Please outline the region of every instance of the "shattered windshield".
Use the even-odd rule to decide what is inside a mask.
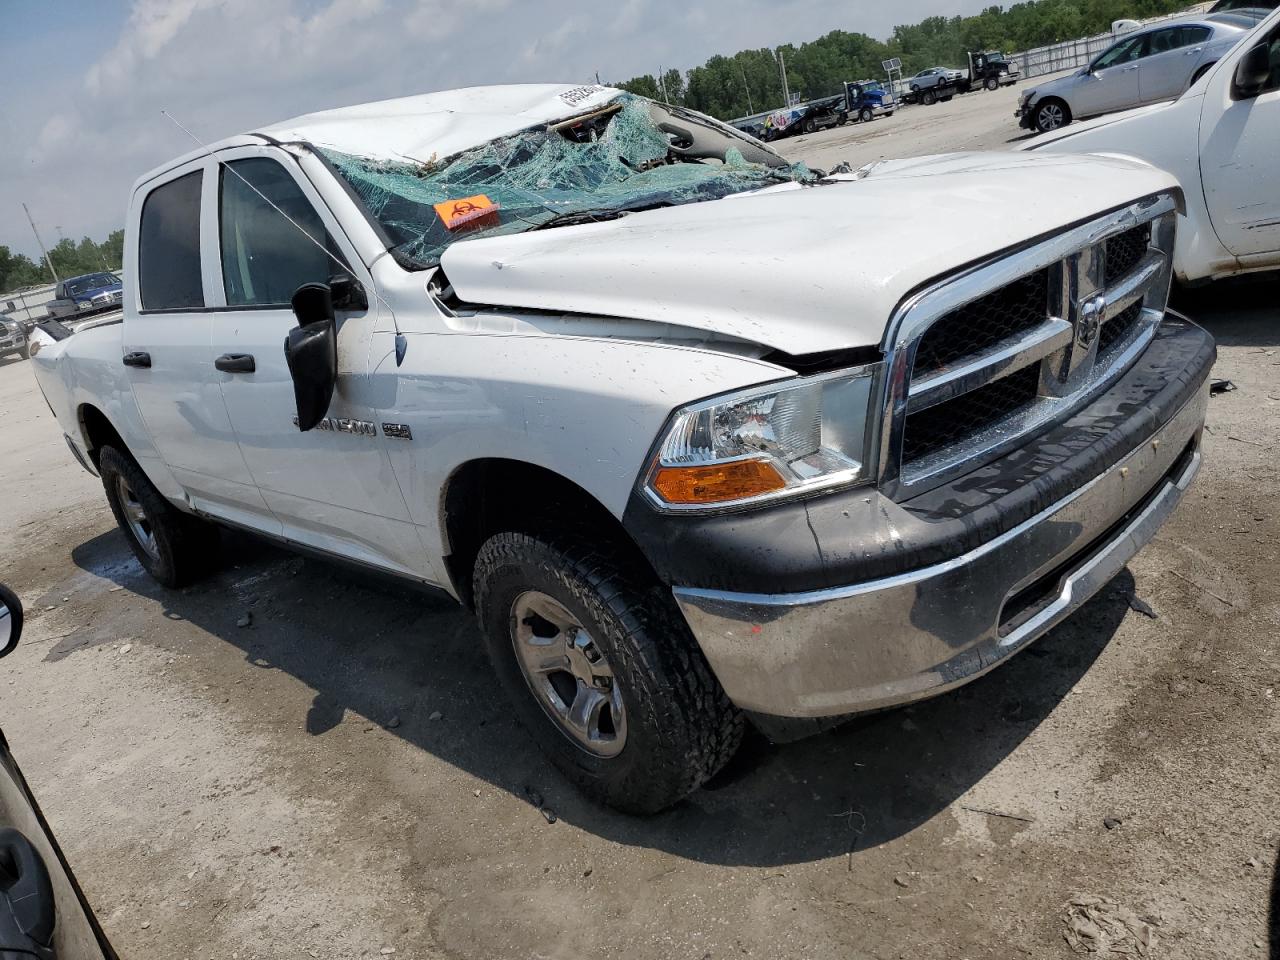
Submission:
[[[449,244],[462,240],[615,217],[629,211],[715,199],[781,182],[813,182],[818,176],[801,164],[772,166],[747,160],[736,146],[727,146],[721,160],[690,160],[678,140],[655,119],[649,100],[622,93],[605,107],[566,122],[535,127],[484,144],[448,158],[371,159],[326,149],[320,150],[359,195],[372,215],[391,237],[396,260],[411,268],[434,267]],[[713,127],[705,127],[715,139],[724,136]]]

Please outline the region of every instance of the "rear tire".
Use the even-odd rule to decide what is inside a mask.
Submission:
[[[548,539],[521,533],[501,533],[486,541],[478,554],[473,579],[477,611],[488,656],[516,713],[544,753],[583,793],[627,813],[652,814],[681,800],[721,769],[738,749],[744,720],[720,687],[668,592],[646,571],[582,538]]]
[[[220,533],[215,526],[179,511],[164,498],[133,459],[113,446],[103,446],[99,458],[99,470],[109,504],[120,528],[139,562],[155,580],[165,587],[176,588],[191,582],[209,571],[217,559]]]
[[[920,100],[923,105],[931,105],[935,103],[937,99],[937,95],[933,89],[927,89],[921,95]]]
[[[1216,64],[1210,63],[1202,66],[1194,73],[1188,87],[1188,89],[1196,84],[1203,75]]]

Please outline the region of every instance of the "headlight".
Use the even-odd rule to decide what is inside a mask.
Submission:
[[[91,301],[77,301],[77,310],[84,310],[89,309],[93,306]]]
[[[872,477],[869,450],[874,419],[869,413],[879,364],[874,364],[751,390],[681,408],[673,416],[646,477],[646,491],[660,507],[678,510],[752,503],[869,481]]]

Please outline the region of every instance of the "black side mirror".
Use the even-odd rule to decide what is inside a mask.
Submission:
[[[337,380],[336,329],[332,291],[328,284],[306,282],[295,291],[290,304],[300,325],[289,332],[283,349],[294,386],[298,428],[303,432],[314,428],[327,414]]]
[[[1261,93],[1271,76],[1270,47],[1269,42],[1262,42],[1252,48],[1238,62],[1234,76],[1233,93],[1235,99],[1246,99],[1254,97]]]
[[[17,646],[22,632],[23,622],[23,610],[21,602],[15,594],[4,585],[0,583],[0,657],[7,656]]]
[[[368,299],[362,284],[353,277],[346,273],[330,276],[329,285],[331,292],[332,305],[335,310],[352,311],[363,311],[368,309],[369,305]]]

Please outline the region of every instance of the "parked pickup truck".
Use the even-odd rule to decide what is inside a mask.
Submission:
[[[1183,225],[1178,234],[1174,262],[1177,277],[1187,283],[1238,274],[1280,268],[1280,91],[1280,12],[1274,12],[1175,101],[1091,120],[1027,142],[1021,149],[1047,153],[1118,153],[1138,158],[1175,174],[1187,197]]]
[[[730,759],[748,719],[780,740],[847,715],[931,697],[981,675],[1079,608],[1155,533],[1197,474],[1213,340],[1166,306],[1176,215],[1185,202],[1172,176],[1120,158],[965,154],[889,162],[841,176],[808,171],[721,122],[598,85],[472,88],[318,113],[224,140],[153,170],[134,185],[126,223],[124,319],[56,339],[40,329],[35,374],[76,459],[96,475],[137,560],[163,585],[178,586],[209,568],[220,523],[440,588],[477,613],[486,650],[516,713],[551,759],[588,793],[627,811],[652,811],[677,802]],[[1003,223],[1000,232],[949,229],[981,220]]]
[[[122,285],[119,277],[111,273],[98,273],[64,279],[56,285],[54,299],[46,305],[47,315],[52,318],[74,316],[119,307],[122,299]]]

